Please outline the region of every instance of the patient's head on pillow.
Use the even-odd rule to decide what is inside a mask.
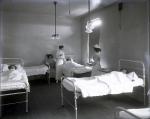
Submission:
[[[136,81],[134,80],[138,79],[138,76],[135,72],[131,72],[127,74],[127,77],[132,81]]]
[[[48,54],[45,56],[49,59],[53,59],[53,55],[52,54]]]
[[[10,71],[16,70],[17,68],[17,66],[15,65],[9,65],[8,68]]]
[[[126,74],[127,73],[128,73],[127,69],[123,68],[119,70],[121,71],[121,72]]]
[[[72,58],[71,57],[67,57],[66,60],[67,61],[72,61]]]

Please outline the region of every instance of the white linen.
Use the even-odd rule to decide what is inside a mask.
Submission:
[[[142,119],[149,119],[150,117],[150,108],[138,108],[136,109],[127,109],[128,112],[132,113],[132,114],[137,116],[141,118]],[[136,119],[134,117],[127,113],[123,111],[120,111],[119,113],[119,117],[123,118],[124,119]]]
[[[24,68],[27,74],[27,76],[31,76],[36,75],[45,74],[47,72],[48,68],[46,65],[38,65],[40,66],[36,66],[24,67]]]
[[[138,78],[133,81],[125,74],[121,72],[113,71],[114,72],[103,74],[105,75],[89,77],[79,78],[71,78],[69,77],[63,80],[63,84],[65,88],[70,90],[71,91],[75,90],[74,89],[73,85],[71,85],[71,84],[73,83],[66,83],[67,81],[65,80],[68,80],[75,83],[74,84],[77,87],[78,91],[81,91],[83,97],[101,96],[103,95],[112,94],[117,94],[131,92],[133,91],[133,87],[136,86],[143,86],[143,82],[142,79]],[[71,87],[72,86],[72,90]],[[68,85],[70,86],[67,86]]]
[[[64,77],[69,77],[73,76],[73,73],[80,74],[92,71],[92,68],[90,67],[79,64],[73,61],[66,61],[62,66],[62,73],[66,76]]]
[[[1,83],[0,87],[1,91],[11,90],[20,89],[27,89],[28,93],[30,90],[30,89],[27,76],[25,71],[23,69],[21,70],[15,70],[11,72],[10,71],[6,71],[1,73]]]

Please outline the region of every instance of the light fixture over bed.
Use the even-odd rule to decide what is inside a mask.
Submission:
[[[56,10],[57,1],[52,2],[54,3],[55,11],[55,33],[53,35],[52,33],[51,39],[54,40],[59,40],[60,39],[60,35],[56,33]]]
[[[102,24],[102,22],[100,18],[92,19],[91,21],[90,15],[91,11],[90,10],[90,0],[88,0],[88,12],[89,16],[87,17],[89,17],[85,28],[86,29],[85,32],[88,33],[92,33],[94,28]]]

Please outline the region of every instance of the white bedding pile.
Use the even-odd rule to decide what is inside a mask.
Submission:
[[[38,65],[40,66],[36,66],[24,67],[26,71],[27,75],[28,76],[32,76],[37,75],[46,74],[46,73],[48,69],[49,68],[45,65]]]
[[[88,72],[92,70],[92,68],[90,67],[79,64],[73,61],[68,61],[62,65],[62,72],[66,77],[70,77],[73,76],[73,73],[80,74]]]
[[[25,71],[22,69],[18,69],[20,70],[8,71],[10,70],[1,72],[1,85],[0,87],[1,91],[11,90],[20,89],[27,89],[27,91],[30,91],[30,89],[27,76]]]
[[[134,72],[133,72],[129,74],[125,74],[121,72],[113,71],[114,72],[103,74],[105,75],[91,77],[77,78],[67,78],[63,80],[63,83],[64,87],[70,91],[73,91],[74,89],[73,85],[74,86],[75,85],[77,89],[77,91],[81,92],[83,97],[87,97],[100,96],[109,94],[113,94],[128,93],[133,91],[133,87],[138,86],[143,86],[143,80],[139,78],[138,77]]]

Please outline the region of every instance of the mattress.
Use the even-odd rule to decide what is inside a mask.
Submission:
[[[41,75],[45,75],[48,69],[49,68],[45,65],[38,65],[40,66],[36,66],[24,67],[24,68],[27,74],[27,76]]]
[[[27,76],[25,70],[23,68],[20,70],[16,70],[12,72],[8,71],[1,72],[1,78],[0,87],[1,91],[13,90],[20,89],[25,89],[29,92],[30,91],[30,87],[29,85]]]
[[[134,87],[139,86],[143,86],[143,80],[137,77],[135,78],[134,74],[133,76],[134,80],[128,77],[129,76],[120,72],[118,72],[112,71],[114,72],[104,74],[104,75],[99,76],[87,77],[79,78],[69,77],[64,79],[62,85],[69,91],[74,91],[74,86],[76,86],[76,90],[77,92],[81,92],[83,97],[94,96],[100,96],[110,94],[130,93],[132,92]]]
[[[18,89],[26,89],[27,87],[26,83],[25,82],[15,81],[5,81],[7,82],[2,82],[1,85],[0,89],[1,87],[1,91],[15,90]]]

